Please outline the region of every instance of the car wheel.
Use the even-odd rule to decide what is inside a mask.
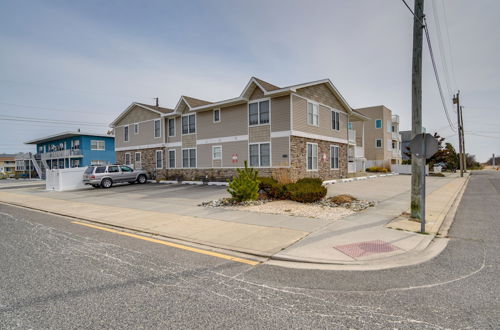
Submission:
[[[110,188],[112,185],[112,180],[108,178],[104,178],[101,182],[101,187],[104,188]]]
[[[143,184],[147,182],[147,179],[145,175],[139,175],[139,176],[137,180],[138,183]]]

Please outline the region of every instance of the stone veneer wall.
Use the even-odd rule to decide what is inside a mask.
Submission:
[[[338,143],[301,137],[292,136],[290,141],[291,143],[291,174],[293,181],[305,177],[318,177],[324,180],[337,179],[347,177],[347,158],[346,154],[347,150],[347,144]],[[307,142],[316,143],[318,144],[318,171],[307,171],[307,165],[306,161],[307,151]],[[330,169],[330,145],[335,145],[340,147],[339,153],[339,170],[334,170]],[[326,161],[323,160],[323,153],[326,154]]]
[[[131,158],[131,165],[135,165],[135,152],[141,152],[141,168],[147,171],[152,173],[156,168],[155,151],[160,149],[164,150],[164,148],[152,148],[148,149],[142,149],[123,151],[116,151],[116,159],[119,164],[125,164],[125,154],[130,152]],[[164,152],[164,168],[165,166],[165,150]]]

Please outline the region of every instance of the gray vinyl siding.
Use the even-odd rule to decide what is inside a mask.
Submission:
[[[162,143],[164,142],[164,136],[165,130],[164,121],[160,120],[162,127],[161,137],[157,138],[154,137],[154,120],[150,120],[138,123],[139,127],[139,133],[134,135],[134,124],[127,125],[129,128],[129,141],[127,142],[124,141],[124,126],[115,127],[115,147],[117,148],[138,146]]]
[[[256,87],[254,91],[252,93],[249,99],[252,100],[258,99],[265,98],[264,92],[258,87]]]
[[[347,114],[341,110],[339,112],[340,114],[339,119],[339,130],[332,130],[332,110],[329,108],[322,105],[319,106],[319,126],[309,125],[307,121],[307,100],[300,96],[292,95],[292,112],[293,124],[292,129],[295,131],[299,131],[307,133],[333,137],[347,140]],[[313,100],[311,100],[317,102],[319,101]]]
[[[281,137],[279,138],[272,138],[271,142],[272,164],[270,164],[274,167],[289,166],[290,151],[289,148],[289,137]],[[282,156],[284,155],[288,156],[285,158]]]
[[[188,134],[186,135],[182,135],[182,148],[195,148],[197,144],[196,139],[196,134]]]
[[[205,139],[223,137],[232,136],[247,135],[248,124],[247,113],[247,103],[233,106],[221,108],[220,111],[221,121],[217,123],[213,123],[213,111],[211,110],[199,112],[197,114],[197,133],[198,139]]]
[[[248,129],[249,135],[249,141],[250,143],[257,142],[266,142],[270,141],[270,125],[265,124],[267,125],[254,126],[250,126]]]
[[[166,142],[181,142],[181,119],[180,117],[176,117],[175,120],[175,136],[172,137],[168,136],[168,118],[170,117],[166,117],[165,120],[164,124],[167,129],[165,132],[166,140]]]
[[[237,142],[229,142],[221,144],[223,146],[222,151],[222,157],[223,167],[244,167],[244,161],[248,159],[248,141],[239,141]],[[233,154],[238,154],[238,163],[232,163],[232,158]]]
[[[134,107],[134,108],[130,110],[128,114],[117,123],[116,126],[120,126],[139,122],[157,118],[160,118],[160,115],[151,111],[145,109],[137,106]]]
[[[271,99],[271,131],[275,132],[282,131],[286,131],[290,130],[290,96],[289,95],[285,96]]]

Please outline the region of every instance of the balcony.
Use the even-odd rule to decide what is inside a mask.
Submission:
[[[348,130],[349,145],[350,144],[356,144],[356,131],[354,130]]]
[[[403,157],[401,155],[401,150],[397,149],[392,149],[392,158],[399,158]]]
[[[395,123],[399,124],[399,115],[392,115],[392,122]]]
[[[61,150],[36,154],[35,157],[37,159],[43,159],[41,160],[50,159],[54,159],[72,157],[82,157],[82,151],[78,149],[67,149],[65,150]]]
[[[401,136],[399,132],[392,132],[392,140],[397,140],[395,141],[401,142]]]

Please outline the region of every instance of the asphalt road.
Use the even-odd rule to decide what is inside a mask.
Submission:
[[[0,328],[206,328],[357,328],[376,329],[399,328],[451,328],[498,329],[500,323],[499,302],[500,172],[480,172],[473,175],[466,190],[449,234],[451,238],[449,245],[438,257],[419,265],[389,270],[356,272],[346,271],[295,270],[265,265],[251,266],[77,225],[64,218],[0,204]]]

